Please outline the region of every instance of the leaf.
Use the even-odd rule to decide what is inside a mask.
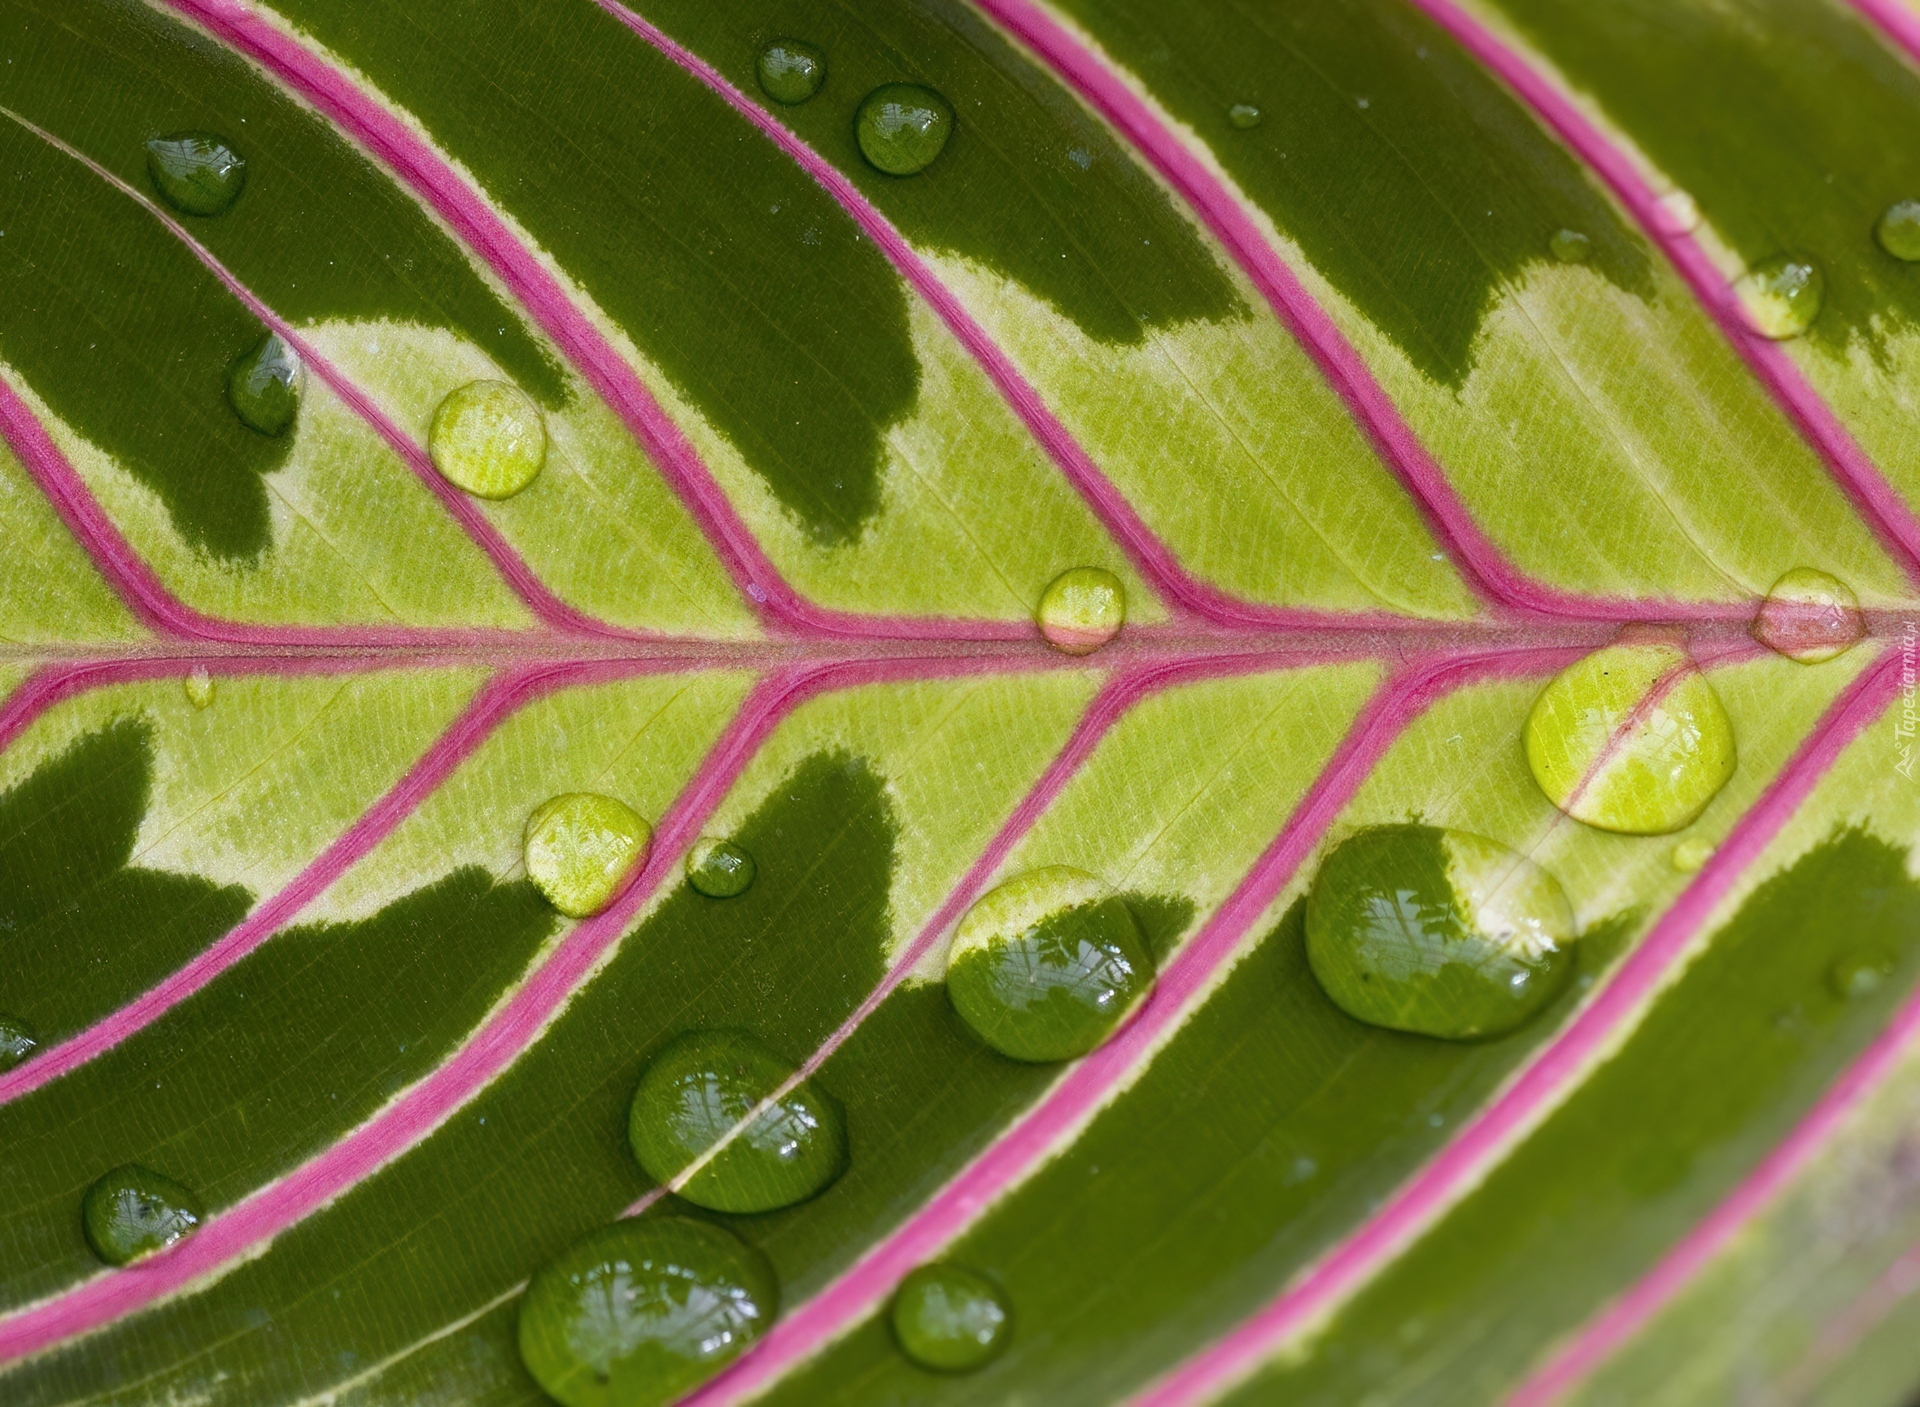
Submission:
[[[0,1078],[0,1395],[10,1404],[536,1403],[515,1330],[528,1278],[621,1218],[692,1217],[723,1229],[779,1282],[778,1317],[684,1402],[1901,1403],[1920,1379],[1912,1041],[1920,1023],[1913,684],[1920,532],[1910,434],[1913,272],[1873,234],[1889,205],[1920,196],[1920,158],[1891,136],[1920,114],[1920,21],[1888,0],[1371,0],[1342,6],[996,0],[619,1],[9,0],[0,10],[0,525],[0,1014],[22,1059]],[[1446,1042],[1356,1021],[1315,980],[1302,918],[1324,854],[1362,828],[1411,822],[1484,836],[1553,876],[1581,929],[1568,987],[1514,1032]],[[1733,777],[1679,834],[1619,835],[1563,816],[1534,781],[1520,738],[1546,681],[1604,644],[1682,646],[1724,706],[1738,749]],[[969,1029],[942,983],[955,925],[989,889],[1049,865],[1085,871],[1119,895],[1158,967],[1155,991],[1091,1054],[1051,1065],[1004,1058]],[[648,1062],[690,1031],[737,1031],[846,1115],[847,1167],[816,1196],[753,1215],[704,1209],[698,1164],[656,1186],[632,1152],[629,1105]],[[522,829],[550,797],[611,795],[652,825],[651,850],[603,913],[564,918],[524,871]],[[901,1279],[936,1259],[976,1272],[1010,1306],[1012,1336],[974,1373],[932,1373],[904,1355],[886,1312]],[[435,409],[476,379],[515,386],[546,435],[539,476],[506,499],[471,498],[435,468]],[[171,1248],[109,1269],[81,1234],[86,1189],[129,1163],[186,1186],[208,1215]],[[1863,639],[1816,665],[1762,647],[1761,603],[1790,568],[1828,573],[1859,597]],[[956,116],[947,145],[916,175],[870,166],[856,128],[865,95],[896,82],[932,88]],[[1035,625],[1047,584],[1077,566],[1111,572],[1128,600],[1119,637],[1083,656],[1050,650]],[[224,214],[180,210],[148,174],[147,142],[189,133],[226,148],[245,175]],[[1782,254],[1818,266],[1826,297],[1801,337],[1761,338],[1736,291],[1745,270]],[[292,428],[266,436],[227,403],[233,365],[271,336],[303,367]],[[827,78],[799,104],[762,89],[757,56],[775,38],[814,46]],[[685,877],[699,839],[727,838],[754,860],[750,887],[718,899]],[[1652,698],[1624,711],[1579,785],[1611,768]]]

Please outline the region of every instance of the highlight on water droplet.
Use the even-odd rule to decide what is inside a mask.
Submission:
[[[176,1243],[196,1230],[205,1216],[197,1195],[173,1180],[138,1164],[125,1164],[105,1174],[89,1187],[83,1199],[82,1220],[85,1237],[97,1256],[108,1264],[122,1266]]]
[[[1920,261],[1920,200],[1905,199],[1893,203],[1882,215],[1875,225],[1875,239],[1889,255],[1906,262]]]
[[[1666,192],[1658,198],[1660,224],[1668,233],[1692,233],[1701,224],[1701,216],[1696,202],[1689,192],[1677,189]]]
[[[1734,285],[1753,329],[1770,340],[1785,340],[1805,334],[1817,317],[1824,300],[1824,275],[1819,265],[1806,255],[1780,254],[1752,266]]]
[[[1043,592],[1035,619],[1046,641],[1061,652],[1077,656],[1091,653],[1111,641],[1124,625],[1126,606],[1124,585],[1113,573],[1098,567],[1079,567],[1068,570],[1054,579]]]
[[[919,85],[895,83],[876,88],[861,104],[856,117],[856,137],[862,153],[871,164],[883,172],[898,176],[913,175],[923,170],[939,156],[950,137],[954,123],[952,108],[941,95]]]
[[[183,688],[186,698],[194,708],[203,710],[211,706],[215,700],[216,684],[210,672],[204,665],[194,665],[183,679]]]
[[[1575,230],[1564,228],[1555,232],[1549,239],[1550,251],[1555,259],[1562,264],[1582,265],[1588,262],[1592,253],[1592,241],[1587,235]]]
[[[30,1057],[38,1047],[37,1033],[34,1027],[22,1018],[0,1012],[0,1073],[14,1068]]]
[[[1774,583],[1752,627],[1753,637],[1785,657],[1807,665],[1824,662],[1842,655],[1866,635],[1866,627],[1856,594],[1837,578],[1813,568],[1803,567],[1787,571]]]
[[[246,178],[246,162],[219,136],[201,131],[187,131],[150,139],[145,144],[148,171],[155,188],[166,203],[182,213],[199,216],[215,216],[229,209],[242,191]]]
[[[776,38],[763,47],[757,59],[757,75],[762,90],[775,101],[785,105],[803,104],[818,93],[826,78],[826,61],[824,53],[814,45],[790,38]]]
[[[1696,836],[1685,838],[1676,843],[1670,855],[1670,862],[1674,870],[1680,873],[1690,874],[1699,872],[1711,857],[1716,847],[1711,841]]]
[[[1827,984],[1834,995],[1847,1000],[1857,999],[1868,995],[1879,988],[1893,973],[1897,964],[1894,955],[1885,949],[1870,947],[1844,953],[1834,960],[1827,972]]]
[[[651,829],[647,822],[622,802],[601,794],[581,792],[557,795],[535,809],[527,821],[523,839],[525,866],[529,877],[559,912],[575,918],[587,918],[605,909],[644,864],[651,845]]]
[[[892,1301],[889,1318],[895,1339],[908,1358],[922,1367],[941,1372],[968,1372],[979,1368],[1002,1352],[1011,1336],[1012,1318],[1007,1301],[997,1287],[983,1276],[952,1264],[934,1263],[918,1267],[903,1279]]]
[[[1484,837],[1417,823],[1370,826],[1331,849],[1308,891],[1305,921],[1309,964],[1322,989],[1343,1011],[1368,1024],[1446,1039],[1470,1039],[1496,1035],[1519,1027],[1559,993],[1572,975],[1577,931],[1572,907],[1554,876],[1522,855]]]
[[[779,1305],[778,1282],[766,1257],[724,1228],[678,1216],[621,1220],[581,1238],[532,1277],[518,1312],[517,1341],[522,1363],[543,1390],[566,1407],[656,1407],[679,1399],[752,1346],[769,1329]]]
[[[1065,865],[1028,871],[1000,885],[976,902],[958,924],[948,956],[947,987],[950,1000],[966,1024],[990,1047],[1018,1061],[1047,1062],[1075,1058],[1101,1045],[1150,991],[1154,982],[1153,961],[1134,916],[1123,901],[1095,876]]]
[[[232,364],[227,378],[226,391],[229,404],[241,422],[262,435],[273,437],[283,436],[295,420],[302,389],[303,366],[296,350],[276,333],[270,333]]]
[[[689,850],[684,863],[688,882],[699,893],[715,898],[732,898],[744,893],[753,883],[758,869],[752,857],[743,847],[730,840],[712,837],[700,837]]]
[[[493,380],[478,380],[454,390],[442,401],[432,417],[428,447],[433,463],[445,478],[472,495],[501,500],[522,491],[538,476],[544,464],[547,443],[543,420],[535,403],[516,386]]]
[[[1633,643],[1605,647],[1562,671],[1540,694],[1527,719],[1523,736],[1530,771],[1549,799],[1566,814],[1596,828],[1632,834],[1664,834],[1682,829],[1696,819],[1733,773],[1737,756],[1732,724],[1709,682],[1683,650],[1671,644]]]
[[[1227,111],[1229,123],[1237,129],[1248,130],[1258,126],[1262,120],[1263,114],[1260,108],[1252,103],[1240,102],[1231,105]]]
[[[817,1194],[840,1176],[847,1164],[847,1139],[843,1112],[838,1102],[810,1079],[800,1081],[748,1122],[748,1116],[795,1073],[793,1069],[745,1031],[689,1031],[669,1042],[648,1064],[629,1106],[629,1142],[643,1169],[660,1184],[669,1184],[702,1158],[706,1159],[676,1192],[698,1206],[731,1213],[763,1212],[797,1203]]]

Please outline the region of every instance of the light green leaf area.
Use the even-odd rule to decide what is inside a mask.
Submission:
[[[137,638],[140,628],[60,523],[54,509],[9,452],[0,446],[0,539],[9,545],[6,567],[0,577],[0,640],[13,645],[49,643],[55,641],[113,641]]]

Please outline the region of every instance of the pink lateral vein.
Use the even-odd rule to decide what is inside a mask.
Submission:
[[[1734,291],[1693,234],[1664,215],[1658,198],[1630,157],[1523,56],[1452,0],[1413,1],[1499,78],[1605,181],[1635,220],[1660,247],[1776,403],[1824,461],[1833,479],[1912,580],[1920,583],[1920,520],[1886,481],[1875,464],[1801,372],[1786,348],[1754,332]]]
[[[1135,1399],[1135,1407],[1179,1407],[1211,1399],[1260,1368],[1290,1337],[1330,1310],[1440,1216],[1504,1149],[1556,1103],[1616,1035],[1626,1028],[1682,959],[1699,931],[1844,750],[1885,707],[1897,677],[1898,654],[1890,654],[1849,685],[1687,889],[1650,931],[1602,990],[1502,1093],[1356,1231],[1320,1258],[1308,1271],[1224,1338],[1179,1365]]]

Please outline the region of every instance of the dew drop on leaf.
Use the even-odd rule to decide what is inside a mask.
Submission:
[[[1827,973],[1827,983],[1834,995],[1849,1000],[1863,997],[1878,989],[1892,973],[1896,965],[1893,955],[1884,949],[1870,948],[1844,953],[1833,962]]]
[[[1589,261],[1592,251],[1592,243],[1588,236],[1578,231],[1564,228],[1554,232],[1549,241],[1550,251],[1555,259],[1562,264],[1582,265]]]
[[[688,882],[699,893],[715,898],[732,898],[744,893],[754,882],[756,866],[751,854],[731,840],[702,836],[688,849],[685,865]]]
[[[736,1358],[765,1333],[778,1309],[778,1280],[764,1255],[721,1227],[677,1216],[616,1221],[581,1238],[532,1277],[518,1313],[517,1338],[521,1360],[542,1389],[566,1407],[655,1407],[678,1399]]]
[[[1697,203],[1689,192],[1682,190],[1671,190],[1658,198],[1659,219],[1663,228],[1672,233],[1690,233],[1700,226],[1701,218]]]
[[[524,858],[528,876],[559,912],[575,918],[586,918],[605,909],[644,862],[651,845],[651,829],[645,820],[622,802],[600,794],[580,792],[554,796],[529,816],[524,833]]]
[[[1254,104],[1241,102],[1231,105],[1228,109],[1227,115],[1231,126],[1241,130],[1249,130],[1259,125],[1263,116],[1261,109]]]
[[[1309,892],[1305,914],[1308,961],[1322,989],[1344,1011],[1367,1024],[1447,1039],[1469,1039],[1501,1034],[1523,1024],[1564,988],[1573,971],[1574,913],[1558,881],[1540,866],[1493,840],[1461,832],[1412,823],[1371,827],[1345,839],[1326,856]]]
[[[1907,199],[1896,202],[1883,213],[1875,227],[1875,239],[1887,253],[1898,259],[1908,262],[1920,261],[1920,200]]]
[[[24,1062],[38,1047],[37,1034],[34,1027],[23,1019],[9,1014],[0,1013],[0,1073],[9,1070]]]
[[[826,78],[826,62],[824,53],[814,45],[788,38],[779,38],[767,43],[757,58],[757,76],[762,90],[775,101],[785,105],[803,104],[820,90]]]
[[[1732,775],[1737,760],[1732,725],[1711,685],[1683,650],[1671,644],[1619,644],[1597,651],[1564,670],[1541,692],[1524,724],[1526,760],[1537,783],[1555,806],[1575,819],[1601,829],[1632,834],[1667,834],[1691,824]]]
[[[215,700],[216,687],[214,679],[205,665],[195,665],[183,678],[183,691],[188,701],[194,708],[203,710],[211,706]]]
[[[1715,846],[1704,838],[1695,836],[1683,839],[1675,844],[1670,856],[1671,867],[1677,872],[1688,874],[1696,873],[1702,869],[1714,852]]]
[[[1770,340],[1784,340],[1802,335],[1810,328],[1823,305],[1825,286],[1821,267],[1808,256],[1782,253],[1751,267],[1734,285],[1753,329]]]
[[[293,424],[300,400],[302,368],[298,353],[276,333],[270,333],[231,366],[225,387],[229,404],[241,422],[261,434],[274,438],[284,434]]]
[[[1804,664],[1822,663],[1844,653],[1865,636],[1866,628],[1856,595],[1843,581],[1817,569],[1801,567],[1786,572],[1774,583],[1752,627],[1755,638],[1785,657]]]
[[[898,176],[913,175],[925,169],[941,154],[955,125],[951,107],[941,95],[918,85],[895,83],[876,88],[862,103],[856,116],[856,137],[862,153],[871,164],[883,172]]]
[[[546,432],[538,408],[520,388],[502,382],[482,379],[463,386],[450,393],[435,410],[429,433],[429,454],[442,476],[472,495],[492,499],[505,499],[525,489],[541,473],[546,453]]]
[[[948,959],[947,986],[950,999],[965,1023],[992,1048],[1018,1061],[1045,1062],[1075,1058],[1099,1046],[1153,987],[1154,963],[1135,919],[1125,902],[1093,875],[1064,865],[1032,870],[1002,884],[973,905],[956,929]]]
[[[1124,585],[1113,573],[1097,567],[1078,567],[1056,576],[1043,593],[1035,616],[1043,637],[1055,648],[1070,655],[1087,655],[1111,641],[1124,624],[1126,608]]]
[[[844,1114],[838,1102],[811,1080],[801,1081],[741,1128],[752,1112],[794,1074],[794,1070],[753,1037],[741,1031],[695,1031],[672,1039],[648,1064],[630,1105],[628,1137],[639,1164],[658,1183],[667,1184],[724,1140],[728,1140],[677,1191],[683,1199],[708,1209],[736,1213],[763,1212],[805,1201],[832,1183],[848,1165]]]
[[[205,1214],[196,1195],[170,1178],[137,1164],[127,1164],[109,1171],[90,1186],[83,1199],[82,1220],[86,1240],[100,1259],[112,1265],[125,1265],[177,1242],[197,1229]]]
[[[890,1319],[894,1337],[906,1356],[921,1367],[944,1372],[967,1372],[982,1366],[1003,1351],[1011,1335],[1011,1314],[1004,1296],[993,1283],[976,1273],[954,1265],[937,1263],[918,1267],[903,1279],[891,1304]]]
[[[206,132],[188,131],[155,138],[145,143],[149,175],[162,199],[179,212],[199,216],[215,216],[227,211],[239,196],[246,181],[246,162],[222,138]]]

